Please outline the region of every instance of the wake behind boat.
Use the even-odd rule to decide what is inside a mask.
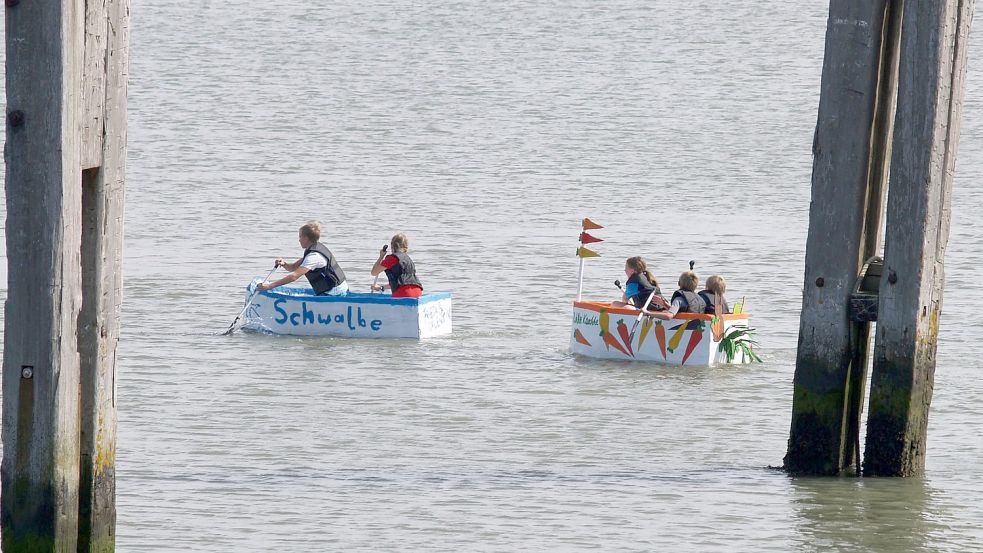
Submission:
[[[393,298],[390,294],[372,293],[351,293],[341,296],[316,295],[310,287],[281,286],[274,289],[258,292],[247,309],[242,329],[283,335],[348,337],[353,338],[428,338],[452,333],[452,301],[450,293],[426,293],[417,298]],[[255,279],[246,289],[246,298],[251,297],[261,279]]]

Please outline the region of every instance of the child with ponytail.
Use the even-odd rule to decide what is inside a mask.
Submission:
[[[667,303],[662,295],[655,276],[648,270],[645,260],[639,256],[627,258],[625,265],[625,273],[628,278],[625,285],[622,301],[611,302],[613,306],[632,306],[638,309],[642,309],[651,294],[652,299],[648,306],[648,310],[657,311],[666,309]]]
[[[407,253],[409,241],[406,235],[402,233],[398,233],[392,237],[390,244],[392,253],[386,256],[386,248],[380,250],[379,257],[371,270],[371,276],[377,276],[385,271],[389,285],[372,285],[372,291],[382,291],[388,287],[392,292],[392,298],[419,298],[423,293],[423,286],[416,275],[415,264]]]

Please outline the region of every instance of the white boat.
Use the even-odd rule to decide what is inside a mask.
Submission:
[[[243,329],[286,335],[311,336],[329,336],[359,338],[427,338],[452,333],[451,293],[427,293],[418,298],[394,298],[388,293],[349,293],[343,296],[316,296],[310,287],[281,287],[257,293],[244,316]],[[247,302],[260,278],[252,282],[246,289]]]
[[[756,358],[751,346],[748,314],[740,313],[719,316],[683,313],[670,320],[662,320],[651,317],[643,317],[634,334],[630,333],[640,311],[634,308],[614,307],[607,303],[575,300],[573,307],[573,320],[570,343],[572,353],[597,358],[643,361],[669,365],[700,366],[712,366],[719,363],[749,363]]]

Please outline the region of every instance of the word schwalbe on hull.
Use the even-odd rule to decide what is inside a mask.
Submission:
[[[450,293],[427,293],[418,298],[393,298],[390,294],[350,293],[344,296],[316,296],[312,289],[303,287],[280,287],[257,293],[245,316],[243,329],[284,335],[349,337],[354,338],[425,338],[452,333],[452,301]],[[247,299],[255,289],[257,279],[246,288]]]

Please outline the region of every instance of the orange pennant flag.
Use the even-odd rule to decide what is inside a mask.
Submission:
[[[580,236],[580,241],[582,244],[586,244],[602,242],[603,240],[599,238],[595,237],[591,235],[586,232],[582,232]]]
[[[598,257],[601,255],[597,252],[584,247],[580,247],[577,251],[577,255],[582,258],[593,257]]]
[[[582,224],[583,231],[589,230],[600,229],[604,228],[604,227],[595,223],[588,218],[584,218]]]

